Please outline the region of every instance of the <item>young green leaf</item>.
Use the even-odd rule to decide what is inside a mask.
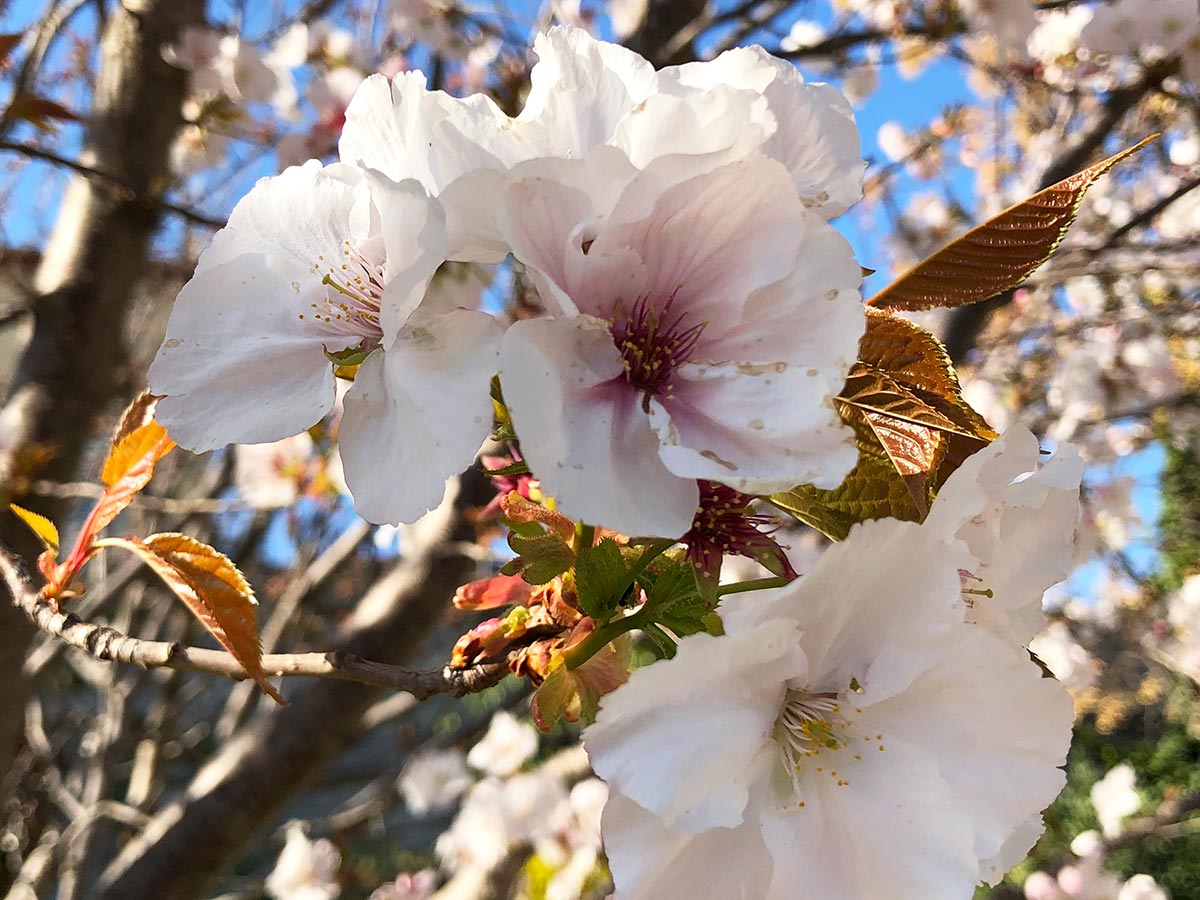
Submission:
[[[958,238],[919,263],[869,300],[867,304],[878,309],[919,310],[960,306],[988,299],[1021,284],[1052,255],[1076,217],[1082,198],[1091,185],[1114,166],[1158,137],[1154,135],[1047,188],[1002,212]]]
[[[502,568],[502,574],[514,574],[519,572],[528,583],[534,585],[545,584],[568,570],[574,562],[574,555],[570,547],[555,535],[551,534],[529,537],[512,532],[508,539],[509,546],[518,554],[518,559]]]
[[[639,614],[652,622],[664,626],[677,635],[682,636],[707,630],[706,618],[712,611],[714,605],[703,597],[698,586],[695,572],[690,562],[686,558],[672,561],[658,572],[648,572],[640,580],[648,598]]]
[[[584,549],[575,564],[575,580],[578,602],[583,611],[598,622],[604,622],[616,611],[622,598],[621,594],[629,569],[622,556],[619,546],[609,537],[594,546]]]

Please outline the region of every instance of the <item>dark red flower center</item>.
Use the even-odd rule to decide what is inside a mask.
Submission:
[[[670,394],[672,376],[676,369],[691,358],[706,323],[686,324],[687,313],[674,314],[672,308],[676,296],[673,292],[664,302],[655,302],[649,295],[638,298],[627,317],[615,316],[613,323],[613,338],[624,362],[626,382],[643,394],[643,409],[648,411],[650,397]]]

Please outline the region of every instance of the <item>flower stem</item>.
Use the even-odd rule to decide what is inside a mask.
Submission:
[[[794,580],[783,576],[778,576],[725,585],[720,587],[717,592],[718,596],[782,587]]]
[[[581,642],[563,653],[568,670],[578,668],[613,640],[630,631],[652,623],[649,619],[644,606],[636,612],[609,622],[598,627]],[[618,600],[622,597],[654,560],[677,543],[669,538],[650,542],[642,554],[626,573],[621,585],[615,593]],[[576,524],[576,547],[581,546],[579,538],[581,526]]]
[[[644,620],[641,609],[633,614],[617,619],[597,628],[580,643],[564,652],[564,660],[569,671],[578,668],[615,639],[632,630],[642,627]]]
[[[649,544],[643,553],[627,572],[620,588],[616,593],[618,599],[624,596],[627,590],[635,583],[637,579],[648,567],[651,562],[675,544],[674,540],[664,539]]]

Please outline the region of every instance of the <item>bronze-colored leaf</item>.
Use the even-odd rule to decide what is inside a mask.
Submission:
[[[262,668],[254,592],[234,563],[214,548],[184,534],[164,533],[150,536],[143,541],[134,539],[112,542],[135,551],[163,580],[221,645],[236,659],[264,692],[281,704],[285,701],[267,679]]]
[[[911,485],[899,472],[865,417],[856,415],[850,423],[854,426],[859,455],[856,466],[836,489],[822,490],[809,485],[801,485],[790,491],[771,495],[767,500],[835,541],[844,539],[854,524],[865,520],[891,517],[908,521],[921,521],[922,513],[913,499]]]
[[[931,333],[888,312],[868,310],[867,329],[860,343],[860,361],[855,364],[835,404],[843,420],[854,428],[859,454],[859,463],[839,487],[829,492],[803,485],[769,500],[832,538],[843,539],[856,521],[885,517],[919,521],[926,516],[934,493],[963,460],[998,436],[962,398],[960,385],[945,350]]]
[[[959,306],[985,300],[1018,286],[1050,257],[1074,220],[1083,196],[1093,183],[1118,163],[1158,137],[1154,135],[1047,188],[1002,212],[966,233],[919,263],[869,300],[867,304],[879,309],[920,310]]]
[[[49,132],[54,130],[57,121],[78,121],[78,117],[75,113],[58,103],[47,98],[33,95],[22,95],[12,99],[0,119],[5,122],[24,121],[31,124],[40,131]]]
[[[18,47],[23,37],[22,33],[14,33],[0,34],[0,68],[5,65],[9,56],[16,47]]]

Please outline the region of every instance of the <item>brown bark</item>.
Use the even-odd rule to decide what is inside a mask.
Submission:
[[[203,21],[203,0],[127,0],[112,11],[101,44],[99,74],[80,163],[107,174],[104,178],[77,176],[69,184],[35,279],[38,295],[33,305],[33,335],[18,363],[4,404],[16,414],[14,433],[19,452],[0,456],[0,492],[20,501],[14,478],[24,451],[38,447],[53,455],[37,475],[57,480],[72,481],[95,419],[103,414],[128,378],[121,338],[124,315],[146,263],[149,242],[158,222],[159,208],[144,199],[160,192],[168,179],[168,152],[181,122],[180,109],[185,89],[185,74],[162,60],[161,46],[174,41],[183,26]],[[0,607],[0,719],[0,773],[7,772],[19,741],[26,689],[20,672],[32,629],[21,612],[5,602]],[[8,515],[0,516],[0,541],[21,551],[29,562],[36,550],[18,522]],[[39,510],[61,516],[64,506],[42,503]]]

